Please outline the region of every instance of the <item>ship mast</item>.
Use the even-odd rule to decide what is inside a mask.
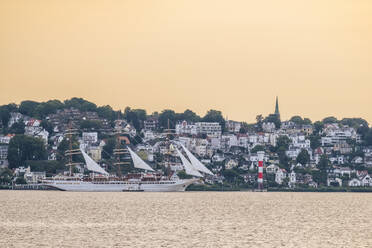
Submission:
[[[65,151],[65,156],[67,157],[68,155],[68,163],[65,165],[69,167],[69,176],[73,176],[73,170],[74,166],[82,164],[80,163],[74,163],[73,160],[73,155],[76,155],[81,154],[80,150],[78,149],[73,149],[72,142],[73,135],[76,135],[78,132],[78,130],[72,128],[72,124],[70,120],[69,125],[69,126],[65,133],[65,134],[68,138],[69,142],[69,149]]]
[[[117,170],[117,176],[120,178],[122,178],[121,165],[127,165],[131,163],[125,161],[121,161],[121,156],[123,155],[127,155],[128,153],[127,149],[125,149],[121,148],[120,143],[121,145],[121,141],[120,139],[122,131],[122,126],[116,130],[116,145],[114,150],[113,151],[116,161],[114,164],[116,166]],[[118,119],[119,121],[119,117],[118,115]],[[119,125],[121,126],[121,124]]]
[[[165,137],[165,143],[167,148],[166,159],[166,169],[168,173],[170,169],[170,157],[172,153],[170,147],[171,144],[170,139],[171,135],[175,135],[174,134],[175,129],[170,129],[170,121],[168,118],[167,125],[167,129],[164,129],[163,135],[164,133]],[[170,172],[168,176],[170,177]]]

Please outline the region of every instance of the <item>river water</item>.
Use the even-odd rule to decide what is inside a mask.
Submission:
[[[342,193],[263,193],[241,192],[206,192],[160,193],[127,192],[119,193],[84,193],[49,191],[0,191],[0,247],[349,247],[372,247],[372,194]]]

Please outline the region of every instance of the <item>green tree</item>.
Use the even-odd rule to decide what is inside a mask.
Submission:
[[[331,117],[327,117],[322,120],[323,123],[326,124],[338,123],[338,119],[336,117],[330,116]]]
[[[17,177],[15,183],[18,184],[27,184],[27,183],[24,177]]]
[[[176,114],[177,116],[177,120],[182,121],[184,120],[188,122],[199,122],[201,119],[201,117],[199,116],[194,112],[188,109],[186,110],[182,113],[178,114]]]
[[[261,145],[256,145],[256,146],[252,148],[251,152],[253,153],[257,153],[259,151],[265,151],[265,147]]]
[[[249,124],[245,122],[242,122],[241,125],[241,129],[240,127],[239,133],[243,134],[248,132],[250,128]]]
[[[228,182],[232,183],[236,181],[241,177],[235,170],[231,169],[226,169],[222,171],[222,174]]]
[[[324,126],[324,123],[320,121],[318,121],[314,123],[314,134],[317,135],[321,132]]]
[[[299,163],[303,165],[305,165],[310,162],[310,156],[307,150],[303,149],[302,149],[300,153],[298,155],[296,159],[297,163]]]
[[[20,113],[29,116],[35,116],[35,110],[40,103],[35,101],[27,100],[25,101],[23,101],[20,103],[19,110]]]
[[[369,130],[369,127],[367,126],[363,126],[363,125],[357,128],[357,133],[361,135],[362,139],[364,140]]]
[[[262,115],[260,114],[261,115],[257,115],[256,118],[256,131],[260,132],[262,131],[262,127],[263,121],[264,119]]]
[[[270,122],[274,123],[276,128],[278,128],[276,129],[280,128],[281,124],[281,121],[279,116],[275,114],[271,114],[265,118],[263,122],[267,123]]]
[[[291,140],[288,136],[284,135],[278,137],[276,146],[279,150],[280,147],[282,147],[286,150],[288,150],[290,143],[291,145]]]
[[[133,109],[132,112],[134,112],[136,115],[138,119],[141,123],[146,120],[147,116],[146,110],[142,109]]]
[[[31,169],[31,171],[42,172],[46,172],[46,174],[51,175],[56,174],[58,170],[64,170],[67,168],[63,162],[62,161],[46,160],[30,160],[26,161],[26,163]]]
[[[308,118],[304,118],[304,119],[300,116],[294,116],[289,120],[291,121],[298,125],[308,125],[312,124],[312,121]]]
[[[222,112],[220,111],[215,110],[211,109],[206,114],[202,119],[203,122],[218,122],[221,126],[223,131],[224,129],[225,131],[225,120],[222,115]]]
[[[291,141],[287,136],[283,135],[278,137],[276,146],[274,150],[277,152],[279,158],[279,162],[281,166],[285,168],[287,170],[289,170],[289,165],[290,159],[286,154],[286,152],[289,148]]]
[[[103,148],[102,157],[105,159],[110,159],[113,155],[113,151],[116,145],[116,139],[114,138],[110,138],[105,141],[105,144]]]
[[[146,118],[146,111],[141,109],[133,109],[133,111],[130,107],[126,107],[125,110],[124,114],[124,118],[138,131],[140,131],[141,130],[143,126],[143,122]]]
[[[346,125],[353,128],[357,129],[362,126],[364,127],[368,127],[369,125],[367,121],[361,118],[343,118],[340,122],[341,124]]]
[[[311,170],[311,174],[313,179],[316,183],[326,185],[327,181],[327,173],[324,171],[317,170],[313,170],[312,172]]]
[[[14,112],[18,111],[18,108],[16,104],[12,103],[11,104],[5,105],[0,106],[0,115],[1,121],[4,127],[7,127],[8,125],[9,120],[11,116],[10,112]]]
[[[301,116],[295,116],[291,117],[290,121],[293,122],[298,125],[302,125],[304,121]]]
[[[288,171],[290,168],[290,163],[289,165],[290,159],[286,154],[286,150],[284,146],[280,146],[277,150],[277,152],[279,159],[279,163],[280,167],[286,169]]]
[[[11,183],[11,180],[13,176],[13,174],[11,170],[7,168],[3,169],[0,169],[0,185],[7,185]]]
[[[117,112],[114,111],[109,105],[105,105],[97,108],[97,114],[102,118],[104,118],[110,121],[114,121],[117,117]]]
[[[311,135],[309,136],[310,144],[311,148],[314,149],[315,149],[321,146],[321,137],[318,135]]]
[[[312,121],[308,118],[304,118],[303,123],[303,124],[307,125],[311,125],[312,123]]]
[[[34,117],[44,119],[47,115],[56,113],[58,109],[63,109],[65,106],[61,101],[57,100],[48,100],[50,101],[40,103],[35,109],[34,112]]]
[[[177,173],[177,174],[180,179],[189,179],[193,177],[187,174],[186,173],[184,170],[182,170]]]
[[[41,125],[45,130],[49,132],[49,134],[52,134],[54,129],[53,125],[50,121],[46,120],[42,120]]]
[[[366,133],[364,137],[364,141],[367,146],[372,146],[372,128],[370,129],[369,129],[367,133]]]
[[[44,143],[41,139],[27,136],[23,135],[15,135],[11,140],[9,144],[8,153],[9,168],[15,168],[20,166],[24,166],[25,160],[42,160],[47,158],[47,154]]]
[[[84,120],[80,122],[80,128],[86,130],[98,130],[102,128],[102,125],[101,121],[91,120]]]
[[[70,142],[68,137],[65,137],[60,143],[57,148],[57,161],[62,161],[62,163],[66,163],[67,159],[67,158],[65,155],[66,149],[67,151],[70,147]],[[72,140],[71,143],[72,149],[79,149],[79,144],[78,140],[76,136],[72,136]],[[72,157],[73,161],[78,162],[82,162],[83,160],[82,155],[73,155]]]
[[[162,129],[167,129],[168,127],[168,120],[169,122],[169,128],[173,129],[175,128],[176,118],[176,113],[172,110],[163,110],[160,114],[158,119],[159,125]]]
[[[19,120],[18,122],[14,123],[11,127],[8,132],[14,134],[24,134],[25,132],[25,125],[23,121],[24,120]]]
[[[317,166],[321,171],[327,171],[330,167],[330,162],[327,156],[326,155],[322,155],[319,162]]]
[[[79,98],[75,97],[68,100],[65,100],[64,103],[66,108],[70,108],[72,107],[84,112],[87,111],[96,111],[97,107],[97,105],[82,98]]]

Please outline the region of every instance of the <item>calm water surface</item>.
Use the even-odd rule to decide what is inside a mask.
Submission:
[[[215,192],[157,193],[84,193],[41,191],[0,191],[0,247],[349,247],[372,247],[372,194],[340,193],[271,193]]]

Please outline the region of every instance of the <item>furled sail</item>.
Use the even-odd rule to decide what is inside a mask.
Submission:
[[[133,161],[134,167],[136,168],[152,171],[154,171],[151,167],[144,162],[137,154],[128,147],[128,149],[130,153],[131,157]]]
[[[88,170],[99,173],[105,175],[109,175],[109,173],[107,172],[99,165],[87,154],[81,149],[80,149],[86,163],[86,166]]]
[[[193,167],[199,171],[210,175],[214,175],[209,169],[205,167],[205,165],[200,162],[183,144],[181,144],[182,147],[185,151],[190,160]]]
[[[176,148],[178,154],[181,159],[183,165],[185,169],[186,174],[193,176],[199,177],[203,177],[192,165],[179,150],[179,149]]]

